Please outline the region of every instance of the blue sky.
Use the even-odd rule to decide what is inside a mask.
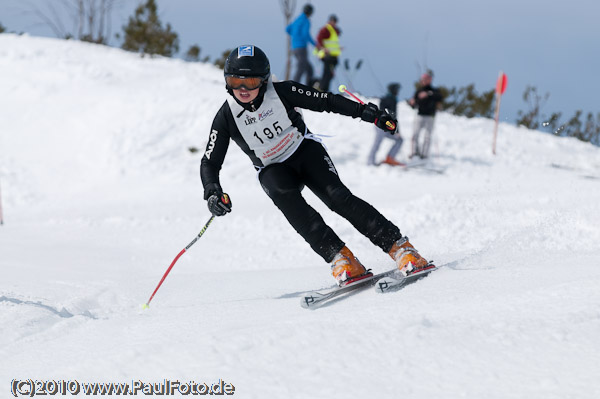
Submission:
[[[600,90],[600,25],[597,21],[600,10],[600,3],[592,0],[575,0],[557,3],[539,0],[510,0],[499,2],[473,0],[402,2],[397,0],[363,1],[337,0],[310,1],[316,9],[312,19],[312,32],[314,37],[330,13],[336,13],[342,32],[343,59],[348,59],[352,67],[362,58],[363,64],[359,71],[347,71],[340,65],[334,84],[351,83],[362,94],[375,96],[383,94],[383,89],[391,80],[402,83],[401,98],[412,96],[413,84],[425,66],[435,70],[434,84],[461,87],[473,83],[479,93],[494,88],[499,71],[503,70],[508,75],[508,88],[502,100],[501,121],[515,122],[518,110],[529,109],[521,97],[527,85],[536,86],[540,94],[550,93],[550,97],[542,109],[542,113],[563,112],[563,122],[578,109],[596,114],[600,111],[596,97]],[[256,44],[269,55],[274,73],[280,78],[284,77],[286,36],[279,0],[228,1],[180,0],[158,0],[161,22],[170,23],[180,38],[180,56],[192,45],[197,43],[202,49],[201,55],[209,55],[213,61],[225,49],[248,43]],[[0,22],[10,31],[26,31],[33,35],[53,36],[52,31],[31,15],[24,15],[22,0],[0,0]],[[113,14],[113,34],[119,32],[139,1],[123,0]],[[297,1],[296,16],[307,1]],[[317,59],[312,59],[317,73],[322,69]],[[51,0],[30,0],[37,5]],[[121,43],[113,38],[110,44],[117,46]]]

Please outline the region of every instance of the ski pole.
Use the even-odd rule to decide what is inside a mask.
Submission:
[[[343,85],[340,85],[338,89],[340,92],[349,94],[352,97],[357,100],[360,104],[365,105],[365,103],[352,93],[353,92],[348,91],[346,86],[342,84]],[[396,126],[390,121],[387,121],[386,124],[389,127],[395,130],[396,130]],[[377,122],[377,118],[376,121],[374,122]]]
[[[353,92],[348,91],[346,85],[341,84],[338,88],[340,92],[349,94],[352,97],[358,101],[359,103],[364,105],[365,103],[352,93]]]
[[[143,305],[144,310],[145,309],[149,308],[149,304],[167,276],[179,258],[202,236],[214,219],[216,217],[213,215],[204,226],[197,236],[182,250],[179,253],[172,262],[152,294],[146,304]]]

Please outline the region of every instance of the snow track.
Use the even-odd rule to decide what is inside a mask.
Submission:
[[[323,139],[342,178],[355,194],[370,202],[402,229],[424,256],[447,265],[416,284],[386,296],[367,290],[310,313],[298,306],[300,294],[334,284],[327,267],[296,234],[260,188],[249,160],[232,144],[221,176],[223,187],[231,196],[234,212],[213,222],[202,238],[178,262],[146,311],[141,309],[173,258],[198,232],[208,217],[198,173],[201,153],[191,154],[188,147],[205,148],[212,117],[226,97],[220,71],[211,66],[166,59],[143,59],[120,50],[83,43],[2,34],[0,38],[0,166],[5,223],[0,229],[0,392],[7,392],[11,379],[76,379],[82,382],[161,382],[165,380],[226,381],[236,386],[235,397],[244,398],[548,398],[599,398],[600,283],[600,180],[600,150],[594,146],[501,123],[496,157],[491,155],[493,121],[440,114],[436,121],[436,164],[445,169],[444,175],[365,166],[374,130],[369,124],[341,116],[304,112],[312,131],[333,136]],[[306,191],[306,197],[360,259],[377,273],[391,268],[391,259]],[[410,134],[413,112],[402,103],[399,122],[406,139]]]

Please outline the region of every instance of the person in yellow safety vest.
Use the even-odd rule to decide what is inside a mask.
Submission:
[[[335,69],[338,63],[338,59],[341,54],[341,48],[339,42],[339,36],[341,35],[341,31],[337,26],[338,19],[337,16],[333,14],[329,16],[328,22],[319,32],[317,38],[317,54],[323,63],[323,73],[320,81],[315,84],[316,88],[324,92],[328,92],[331,80],[333,79]]]

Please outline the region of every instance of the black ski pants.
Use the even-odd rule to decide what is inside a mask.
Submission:
[[[306,138],[293,155],[283,163],[271,164],[260,171],[259,180],[264,190],[298,233],[303,237],[313,250],[329,263],[345,244],[324,221],[319,213],[307,203],[300,193],[305,185],[332,210],[349,221],[357,230],[386,252],[390,250],[394,242],[401,238],[400,230],[376,210],[372,205],[353,195],[341,181],[333,164],[322,144]]]

